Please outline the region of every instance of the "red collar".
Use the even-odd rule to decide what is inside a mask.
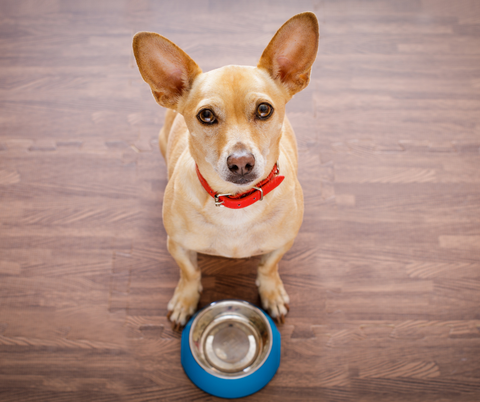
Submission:
[[[196,164],[196,173],[203,187],[214,199],[216,207],[225,207],[233,209],[240,209],[251,205],[259,201],[263,200],[263,197],[280,185],[285,177],[283,176],[279,176],[279,166],[277,161],[271,172],[267,178],[259,183],[251,189],[243,193],[234,195],[230,194],[219,194],[214,192],[201,174]]]

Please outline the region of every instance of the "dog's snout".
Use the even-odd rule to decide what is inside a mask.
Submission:
[[[250,153],[234,154],[236,153],[230,155],[227,159],[227,164],[228,168],[233,175],[243,176],[251,172],[255,165],[255,160],[254,155]]]

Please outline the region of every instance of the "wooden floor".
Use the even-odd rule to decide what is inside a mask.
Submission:
[[[217,401],[191,384],[180,365],[180,333],[172,331],[164,314],[180,273],[167,251],[161,212],[167,170],[158,149],[157,136],[165,111],[156,105],[135,64],[131,49],[131,36],[139,30],[159,31],[187,51],[205,71],[227,64],[255,64],[276,29],[296,12],[315,11],[320,21],[321,43],[310,86],[289,103],[288,113],[299,139],[300,179],[305,192],[306,217],[294,247],[281,262],[280,271],[291,299],[291,311],[281,329],[283,362],[269,386],[244,401],[477,402],[480,395],[480,1],[452,0],[210,1],[0,1],[0,401]],[[258,258],[237,260],[200,256],[204,289],[201,305],[223,298],[240,298],[259,303],[254,282]]]

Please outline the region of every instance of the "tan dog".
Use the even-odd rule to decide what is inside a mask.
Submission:
[[[278,262],[291,247],[302,223],[303,215],[303,193],[297,178],[297,148],[294,133],[285,114],[285,104],[309,83],[311,68],[316,56],[318,45],[318,23],[314,13],[306,12],[293,17],[280,28],[263,53],[257,67],[228,66],[204,73],[188,55],[169,40],[155,33],[138,32],[133,39],[133,49],[141,75],[150,86],[155,99],[161,105],[168,108],[165,124],[160,133],[160,149],[167,162],[169,181],[165,191],[163,210],[163,218],[168,237],[167,245],[169,251],[180,267],[180,279],[168,307],[170,319],[175,327],[183,326],[196,309],[202,289],[200,271],[197,265],[197,253],[239,258],[262,255],[258,271],[257,283],[263,306],[278,321],[283,322],[288,309],[289,298],[278,273]],[[248,198],[254,204],[244,208],[234,209]],[[285,179],[278,175],[277,162]]]

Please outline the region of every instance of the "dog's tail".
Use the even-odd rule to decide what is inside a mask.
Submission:
[[[159,144],[160,150],[165,160],[168,159],[166,155],[167,151],[168,138],[175,118],[177,114],[177,112],[171,109],[167,109],[166,112],[164,125],[160,131],[159,136]]]

